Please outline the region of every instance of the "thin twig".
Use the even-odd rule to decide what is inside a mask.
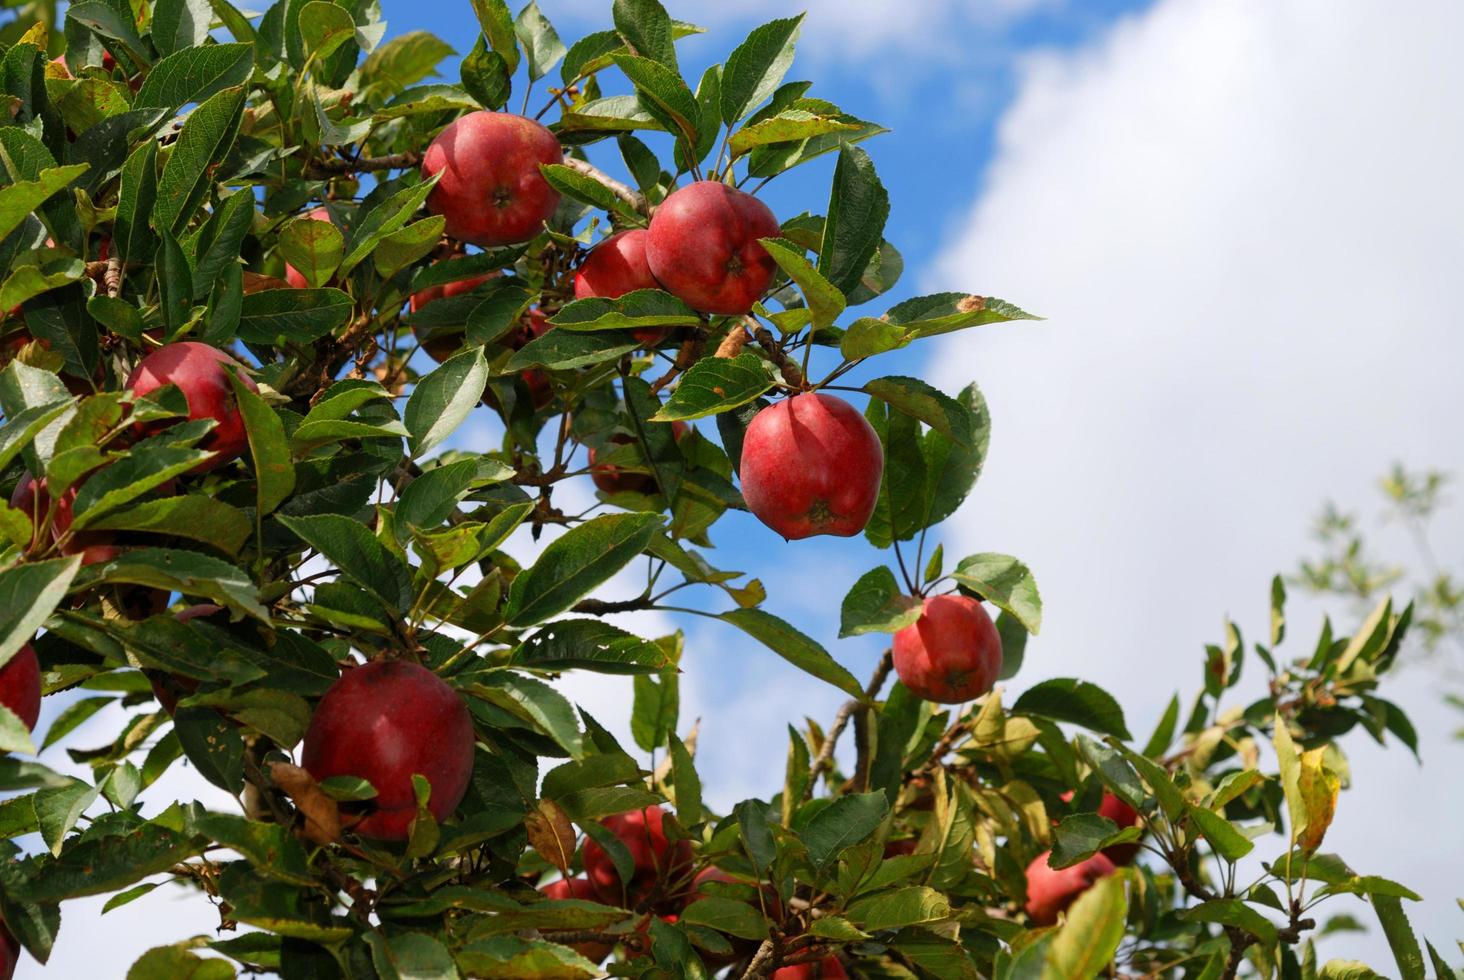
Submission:
[[[650,389],[653,394],[662,390],[679,375],[690,368],[698,359],[703,348],[705,338],[699,329],[696,334],[684,341],[679,349],[672,366],[667,372],[651,384]]]
[[[745,970],[741,975],[742,980],[748,980],[752,978],[764,976],[772,964],[775,951],[774,941],[770,938],[763,941]]]
[[[750,337],[748,330],[740,324],[736,324],[729,332],[720,343],[713,356],[726,359],[734,358],[739,355]]]
[[[123,267],[119,251],[114,247],[106,262],[103,281],[106,295],[111,298],[118,298],[121,292],[123,275]]]
[[[835,746],[859,704],[871,702],[882,689],[893,666],[892,651],[885,650],[865,690],[864,698],[848,701],[840,708],[810,769],[808,784],[805,790],[805,797],[811,795],[818,778],[831,763]]]
[[[377,157],[362,157],[353,159],[337,158],[322,160],[308,161],[306,168],[306,175],[318,178],[355,173],[399,169],[409,169],[419,166],[422,161],[422,154],[414,151],[410,151]]]

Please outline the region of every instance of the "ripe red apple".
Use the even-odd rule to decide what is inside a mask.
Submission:
[[[432,786],[429,810],[438,821],[453,813],[466,793],[473,769],[475,739],[471,717],[461,697],[432,671],[404,660],[382,660],[348,669],[324,695],[315,710],[303,743],[302,764],[317,781],[342,774],[366,779],[378,791],[365,817],[351,828],[365,837],[405,840],[416,811],[412,774],[424,775]]]
[[[1054,925],[1060,914],[1068,909],[1079,896],[1098,880],[1115,872],[1115,865],[1101,853],[1064,869],[1052,869],[1048,863],[1050,852],[1044,852],[1031,863],[1026,870],[1027,888],[1026,912],[1036,926]]]
[[[631,492],[651,494],[658,492],[657,480],[651,474],[628,471],[614,464],[596,464],[597,450],[592,446],[588,451],[589,470],[595,487],[608,494]],[[690,429],[685,423],[677,419],[671,423],[674,439],[679,442]],[[617,445],[628,445],[636,442],[635,437],[621,432],[610,437],[610,443]]]
[[[41,696],[40,668],[34,648],[27,642],[0,670],[0,703],[14,713],[30,730],[34,729],[39,715]]]
[[[243,373],[238,363],[227,353],[203,343],[185,341],[166,345],[150,353],[139,362],[128,377],[126,385],[135,395],[143,396],[169,384],[176,385],[185,396],[191,420],[213,419],[217,424],[200,443],[200,448],[215,452],[214,457],[199,465],[195,471],[202,472],[215,468],[239,456],[247,446],[247,434],[228,375],[231,370],[249,390],[257,390],[255,383]]]
[[[669,291],[698,311],[717,314],[745,315],[770,286],[778,266],[757,240],[780,235],[780,225],[770,209],[757,198],[718,181],[700,181],[675,191],[662,202],[651,219],[645,251],[651,273]]]
[[[646,256],[646,244],[649,233],[643,229],[631,229],[613,234],[591,250],[574,275],[574,294],[576,299],[597,297],[614,299],[636,290],[660,288],[660,284],[652,274]],[[666,338],[667,329],[646,328],[633,331],[633,335],[643,346],[654,347]]]
[[[600,902],[594,888],[586,877],[576,877],[556,881],[542,886],[538,889],[546,898],[558,900],[575,899],[592,902]],[[596,942],[586,942],[571,945],[572,949],[592,962],[598,964],[604,961],[614,949],[613,944]]]
[[[893,643],[893,664],[899,679],[915,696],[938,703],[957,704],[971,700],[991,690],[999,675],[1002,662],[1002,648],[999,634],[980,602],[964,595],[953,594],[928,597],[918,620],[896,633]]]
[[[525,242],[538,234],[557,208],[559,195],[544,178],[538,165],[563,163],[563,152],[554,134],[534,120],[507,113],[479,111],[466,114],[447,126],[429,145],[422,162],[423,177],[442,176],[426,200],[431,212],[445,216],[447,236],[484,247],[495,247]]]
[[[1139,813],[1111,792],[1105,791],[1096,812],[1100,815],[1116,823],[1120,829],[1135,826],[1140,826],[1141,820]],[[1116,844],[1104,849],[1102,853],[1116,865],[1122,866],[1132,862],[1140,849],[1138,841],[1124,844]],[[1074,791],[1070,790],[1063,793],[1060,798],[1065,802],[1070,802],[1074,796]]]
[[[0,916],[0,980],[12,980],[20,958],[21,947],[17,939],[13,936],[3,918]]]
[[[740,475],[743,495],[749,508],[762,522],[789,540],[817,535],[851,536],[862,532],[875,508],[883,469],[883,452],[877,435],[865,418],[843,399],[817,392],[800,394],[760,410],[746,430],[741,455]]]
[[[684,903],[684,878],[690,872],[692,856],[689,840],[669,842],[664,833],[664,811],[657,805],[611,816],[601,821],[628,849],[633,859],[634,871],[630,882],[623,885],[609,855],[592,839],[586,839],[583,851],[583,862],[587,877],[602,901],[628,908],[635,908],[654,895],[656,912],[678,912]]]
[[[409,313],[415,313],[434,300],[456,296],[469,292],[481,284],[500,275],[496,270],[436,286],[431,286],[411,294],[409,301]],[[438,363],[442,363],[462,349],[463,337],[461,332],[440,334],[424,340],[417,327],[413,325],[412,330],[423,350]]]
[[[772,980],[846,980],[847,974],[837,957],[830,956],[818,962],[782,967],[771,974]]]
[[[310,284],[302,273],[287,262],[285,268],[285,279],[292,288],[309,288]],[[318,207],[307,213],[306,218],[310,220],[322,221],[330,223],[329,213],[325,207]]]

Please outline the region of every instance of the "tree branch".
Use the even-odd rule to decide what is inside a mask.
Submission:
[[[305,168],[306,176],[320,178],[364,172],[414,168],[421,164],[423,154],[415,152],[405,152],[378,157],[363,157],[354,159],[338,158],[308,162]]]
[[[774,364],[779,368],[785,382],[790,386],[801,391],[806,390],[807,386],[801,370],[789,359],[768,328],[758,323],[755,319],[748,317],[745,321],[746,326]]]
[[[637,212],[648,215],[650,210],[647,198],[637,190],[624,183],[613,178],[586,161],[567,156],[563,160],[563,165],[590,178],[608,189]]]
[[[863,698],[848,701],[841,707],[810,769],[808,785],[805,790],[805,797],[810,796],[820,775],[831,763],[835,746],[857,707],[874,699],[882,689],[892,668],[892,651],[886,649],[868,684]]]

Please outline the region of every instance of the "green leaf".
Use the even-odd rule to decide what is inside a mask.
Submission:
[[[1085,860],[1108,845],[1121,830],[1115,822],[1096,813],[1078,813],[1064,817],[1054,830],[1054,841],[1048,863],[1050,867],[1058,869],[1065,868]]]
[[[202,0],[157,0],[153,7],[150,36],[160,54],[165,55],[203,45],[208,36],[212,13],[207,3]]]
[[[854,360],[905,347],[916,339],[992,323],[1040,319],[1003,300],[959,293],[943,293],[911,299],[896,305],[880,318],[864,317],[850,325],[840,343],[841,352],[846,358]]]
[[[371,932],[366,934],[365,939],[371,950],[372,961],[377,976],[384,980],[457,980],[459,974],[450,951],[436,939],[424,933],[416,932],[397,933],[389,938],[381,933]]]
[[[27,725],[8,706],[0,705],[0,752],[34,755],[37,751]]]
[[[841,610],[840,638],[874,632],[894,633],[916,622],[920,616],[922,604],[919,599],[904,594],[892,571],[886,566],[882,565],[862,575],[844,598]]]
[[[837,798],[813,817],[799,835],[807,851],[809,860],[818,875],[825,874],[844,850],[865,840],[882,824],[888,811],[888,800],[883,792],[845,794]]]
[[[1191,805],[1186,808],[1191,820],[1201,833],[1210,843],[1216,854],[1226,861],[1233,863],[1250,852],[1255,846],[1242,832],[1238,830],[1222,815],[1206,808]]]
[[[337,271],[338,277],[344,277],[371,253],[382,240],[400,230],[416,215],[435,185],[437,177],[406,186],[395,192],[368,210],[358,211],[356,219],[349,229],[345,249],[346,253]]]
[[[624,513],[597,517],[575,527],[548,545],[533,566],[516,576],[510,590],[504,617],[511,626],[521,627],[535,625],[567,610],[577,601],[605,582],[645,549],[661,523],[660,514]]]
[[[485,38],[480,36],[468,56],[461,61],[460,74],[463,88],[484,108],[496,110],[505,107],[512,92],[512,75],[506,63],[498,53],[490,49]]]
[[[0,190],[0,238],[4,238],[17,228],[23,220],[88,169],[86,163],[69,166],[41,169],[38,179],[16,181]]]
[[[1223,898],[1205,902],[1178,912],[1178,917],[1184,921],[1214,923],[1231,926],[1241,929],[1258,939],[1267,946],[1273,946],[1277,940],[1276,926],[1250,906],[1238,899]]]
[[[1426,970],[1421,949],[1399,899],[1392,896],[1374,895],[1372,902],[1399,969],[1401,980],[1425,980]]]
[[[863,390],[903,413],[921,421],[967,450],[975,447],[974,414],[968,407],[917,378],[897,376],[874,379],[863,386]]]
[[[117,211],[113,231],[113,243],[122,261],[143,261],[150,257],[155,246],[155,238],[150,223],[150,217],[156,203],[158,178],[156,164],[158,144],[152,140],[147,140],[129,155],[122,168]]]
[[[92,527],[103,516],[174,478],[193,470],[202,462],[210,458],[210,454],[201,450],[164,446],[134,451],[107,466],[81,484],[74,501],[72,531],[78,531]]]
[[[764,238],[759,240],[768,253],[798,286],[803,295],[811,315],[811,323],[815,331],[830,327],[845,308],[846,302],[844,295],[817,270],[806,258],[802,249],[784,239]]]
[[[673,133],[679,133],[689,147],[697,143],[700,108],[694,95],[674,69],[647,58],[618,54],[613,56],[613,60],[635,86],[640,105]]]
[[[815,677],[824,680],[854,697],[863,699],[864,693],[858,680],[815,641],[781,619],[760,609],[750,608],[724,612],[718,617],[742,630],[796,666]]]
[[[244,755],[243,741],[238,729],[234,724],[212,709],[180,706],[174,713],[174,729],[184,753],[200,775],[214,785],[236,796],[242,792],[244,783],[243,759]]]
[[[103,708],[115,701],[112,697],[97,697],[95,698],[84,698],[67,706],[50,725],[41,746],[42,751],[59,741],[76,728]]]
[[[572,168],[561,164],[539,164],[540,170],[550,185],[562,194],[612,214],[619,215],[635,224],[644,224],[644,217],[638,213],[626,202],[603,184]],[[693,314],[688,322],[695,322],[697,317]]]
[[[888,195],[877,175],[868,154],[856,146],[845,144],[840,147],[838,163],[835,168],[832,191],[820,249],[819,271],[839,289],[847,295],[856,289],[867,266],[881,243],[883,228],[889,213]]]
[[[1024,692],[1011,708],[1014,713],[1027,713],[1075,724],[1126,740],[1131,738],[1126,726],[1122,710],[1112,696],[1094,684],[1070,678],[1059,678],[1041,682]]]
[[[112,512],[88,524],[93,530],[137,531],[182,537],[212,545],[228,555],[236,555],[253,532],[253,527],[245,513],[230,505],[208,496],[191,495],[143,501],[123,510]]]
[[[456,955],[457,965],[471,976],[504,980],[519,978],[550,978],[554,980],[587,980],[604,975],[596,965],[567,946],[543,940],[529,940],[506,935],[476,940],[461,948]]]
[[[527,59],[529,76],[532,82],[540,79],[564,56],[566,49],[555,29],[540,10],[536,0],[530,0],[515,20],[515,32],[521,42]]]
[[[568,619],[546,624],[512,651],[509,662],[513,666],[552,671],[560,671],[579,668],[610,674],[651,673],[675,668],[675,663],[657,643],[641,638],[603,621],[591,619]]]
[[[298,28],[303,47],[315,64],[319,72],[321,63],[348,41],[355,37],[356,25],[348,10],[327,0],[311,0],[298,8]]]
[[[228,961],[217,958],[206,959],[179,945],[152,948],[142,955],[127,972],[127,980],[233,980],[237,975],[235,969]]]
[[[247,343],[280,347],[310,343],[344,325],[350,318],[354,309],[353,301],[347,293],[335,288],[311,289],[278,288],[258,291],[244,295],[238,328],[238,337]]]
[[[743,118],[755,108],[772,97],[793,62],[795,45],[804,15],[798,17],[774,20],[755,29],[729,56],[724,69],[720,105],[722,120],[730,126]]]
[[[331,221],[308,217],[300,217],[288,222],[280,232],[279,249],[286,262],[304,277],[311,287],[320,287],[329,280],[340,263],[344,253],[344,237]]]
[[[1123,938],[1128,910],[1128,901],[1123,878],[1110,875],[1089,887],[1068,910],[1066,920],[1048,948],[1041,973],[1041,980],[1090,980],[1102,974],[1112,961]]]
[[[686,907],[680,917],[680,921],[709,928],[736,937],[751,940],[761,940],[768,937],[768,925],[762,913],[745,902],[727,898],[713,896],[698,899]]]
[[[0,426],[0,469],[7,467],[40,432],[59,419],[71,409],[74,403],[71,398],[49,404],[41,404],[23,408],[12,414],[8,413],[4,424]]]
[[[513,17],[505,0],[470,0],[484,35],[492,50],[502,58],[510,75],[516,70],[520,59]]]
[[[614,0],[612,8],[613,23],[616,31],[633,54],[653,60],[674,70],[678,65],[674,45],[675,33],[672,20],[659,0]]]
[[[643,289],[628,293],[616,299],[589,298],[573,301],[548,321],[556,327],[576,331],[629,330],[659,327],[692,326],[700,323],[699,315],[683,302],[670,294],[658,289]]]
[[[407,402],[403,414],[403,422],[411,435],[412,455],[417,458],[441,444],[458,428],[481,399],[488,380],[488,368],[481,348],[473,348],[456,355],[419,380]]]
[[[361,76],[369,85],[381,87],[391,95],[436,74],[434,69],[443,59],[455,55],[453,47],[430,32],[417,30],[391,38],[372,50],[361,66]]]
[[[659,676],[637,675],[633,683],[633,698],[630,723],[631,733],[637,745],[645,751],[652,752],[666,743],[673,734],[679,718],[679,681],[676,671],[662,672]]]
[[[1142,755],[1153,758],[1161,757],[1169,749],[1178,722],[1179,702],[1178,694],[1174,694],[1165,712],[1142,751]],[[1218,803],[1217,806],[1223,806],[1223,803]]]
[[[66,594],[80,567],[81,556],[72,556],[65,558],[15,565],[0,572],[0,666],[7,664],[22,647],[29,643]]]
[[[293,493],[297,481],[283,425],[278,415],[260,396],[237,379],[232,378],[237,401],[247,434],[256,482],[256,504],[258,516],[270,514]]]
[[[347,517],[331,513],[309,516],[279,516],[278,520],[326,558],[340,571],[355,581],[390,609],[404,614],[412,602],[412,585],[409,571],[400,559],[386,549],[365,525]]]
[[[180,861],[200,852],[202,843],[184,833],[150,823],[122,835],[101,835],[89,837],[66,848],[60,857],[46,863],[44,873],[26,881],[19,896],[26,900],[44,903],[118,891],[153,875],[164,872]]]
[[[670,398],[651,420],[656,421],[689,420],[722,413],[753,401],[771,388],[776,380],[776,370],[770,362],[751,352],[743,352],[732,358],[708,357],[696,362],[681,378]]]
[[[806,144],[812,138],[834,134],[858,132],[860,125],[842,116],[827,116],[800,109],[791,109],[744,127],[730,138],[729,147],[733,158],[741,157],[761,147],[784,143]],[[867,287],[868,271],[867,266],[861,287]],[[854,299],[857,291],[850,294],[850,300]]]
[[[240,127],[246,94],[243,88],[233,88],[217,92],[202,103],[187,118],[158,181],[156,205],[152,215],[153,227],[179,233],[193,215],[213,182],[215,172],[233,146]]]
[[[690,753],[682,741],[672,732],[669,737],[668,742],[672,763],[672,778],[678,821],[683,827],[691,827],[701,822],[703,815],[701,782]]]
[[[313,887],[314,881],[305,850],[288,829],[277,825],[263,823],[232,814],[210,813],[197,820],[195,826],[199,832],[236,851],[247,859],[260,875],[305,887]]]
[[[849,906],[845,914],[851,922],[868,932],[939,922],[950,917],[952,910],[948,898],[934,889],[924,886],[905,886],[855,900]]]
[[[1011,556],[986,553],[964,558],[951,575],[958,583],[1017,618],[1030,634],[1036,635],[1040,631],[1042,606],[1035,580],[1026,565]]]

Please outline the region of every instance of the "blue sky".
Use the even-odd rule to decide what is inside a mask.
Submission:
[[[1231,614],[1250,637],[1264,635],[1268,580],[1312,550],[1307,531],[1321,500],[1375,514],[1374,479],[1394,460],[1464,473],[1457,281],[1463,262],[1464,70],[1451,41],[1464,33],[1464,8],[1448,0],[1381,6],[1369,0],[1163,0],[1140,4],[1067,0],[813,0],[793,77],[816,79],[816,93],[895,131],[866,145],[892,197],[887,235],[906,255],[905,281],[887,300],[953,288],[1000,296],[1048,317],[1047,322],[987,328],[917,345],[879,365],[882,372],[919,374],[951,392],[976,379],[992,405],[993,439],[985,473],[967,505],[941,529],[949,560],[982,550],[1006,551],[1030,562],[1044,591],[1045,619],[1011,695],[1046,677],[1083,676],[1117,692],[1135,732],[1146,732],[1172,692],[1195,689],[1202,649]],[[1409,917],[1442,950],[1464,931],[1456,899],[1464,872],[1464,842],[1444,816],[1464,809],[1464,743],[1449,740],[1456,718],[1438,704],[1438,672],[1412,665],[1389,684],[1422,733],[1424,766],[1354,736],[1345,745],[1353,773],[1327,844],[1362,870],[1399,879],[1426,895]],[[687,629],[682,731],[698,716],[709,739],[697,760],[717,804],[777,790],[787,722],[830,719],[842,696],[721,625],[643,615],[626,622],[643,633]],[[867,674],[879,642],[835,640],[838,601],[878,556],[862,540],[785,543],[749,518],[733,516],[717,528],[715,562],[762,576],[770,610],[795,622],[858,674]],[[50,977],[95,975],[95,942],[125,953],[217,926],[213,910],[159,892],[98,919],[100,900],[71,903]],[[682,44],[688,75],[723,57],[753,25],[800,9],[781,0],[669,4],[674,15],[714,29]],[[391,34],[428,28],[466,52],[476,31],[468,3],[382,1]],[[771,184],[767,199],[783,215],[823,206],[831,163]],[[610,679],[569,679],[571,694],[622,732],[629,688]],[[608,25],[608,0],[542,0],[566,41]],[[1391,960],[1377,928],[1326,939],[1322,955],[1365,958],[1388,974]],[[1294,644],[1313,640],[1323,609],[1297,596],[1289,609]],[[154,803],[186,793],[227,806],[181,771],[143,796]],[[1457,506],[1435,541],[1445,558],[1458,555],[1464,524]],[[83,745],[115,732],[118,719],[104,712],[73,739]],[[1380,543],[1406,561],[1409,542],[1393,527]],[[1372,923],[1368,907],[1345,899],[1334,907]],[[463,437],[493,444],[486,424]]]

